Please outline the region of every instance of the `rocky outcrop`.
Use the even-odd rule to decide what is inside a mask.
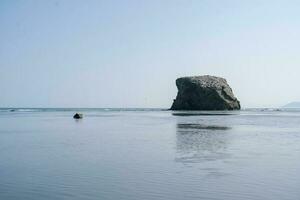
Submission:
[[[171,110],[240,110],[240,103],[234,95],[230,87],[224,78],[206,75],[204,76],[183,77],[176,80],[176,85],[178,89],[177,96],[172,105]]]

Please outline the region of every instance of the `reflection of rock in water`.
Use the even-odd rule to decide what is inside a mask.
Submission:
[[[183,129],[180,131],[191,131],[188,129],[199,129],[216,130],[227,130],[231,128],[229,127],[223,126],[209,125],[193,124],[177,124],[177,128],[179,129]]]
[[[231,127],[210,125],[194,124],[177,124],[177,132],[176,137],[177,141],[176,145],[178,153],[178,157],[176,159],[177,162],[182,162],[186,163],[195,162],[202,162],[219,160],[228,158],[230,154],[226,154],[226,147],[228,143],[228,132]]]

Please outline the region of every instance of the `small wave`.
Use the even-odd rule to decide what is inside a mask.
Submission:
[[[37,112],[42,110],[39,109],[34,109],[20,108],[2,108],[1,107],[0,112]]]
[[[209,115],[207,116],[212,115],[234,115],[238,113],[228,112],[215,112],[211,111],[213,112],[175,112],[171,114],[174,116],[205,116]]]
[[[34,109],[15,109],[15,111],[22,112],[33,112],[38,111],[40,110]]]

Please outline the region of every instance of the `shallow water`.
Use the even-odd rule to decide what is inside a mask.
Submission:
[[[180,200],[184,199],[245,200],[296,200],[300,199],[300,111],[265,111],[253,110],[234,112],[174,112],[155,109],[150,110],[129,109],[79,109],[84,115],[83,120],[74,120],[72,116],[76,110],[72,109],[0,109],[0,199],[28,199],[32,200],[51,199],[121,199],[133,200],[148,199],[165,199]]]

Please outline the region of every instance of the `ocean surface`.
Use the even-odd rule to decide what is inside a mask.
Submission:
[[[2,108],[0,112],[0,200],[57,200],[62,199],[83,200],[193,200],[300,200],[300,110],[252,109],[230,112],[175,112],[159,109],[48,109]],[[71,117],[78,111],[84,114],[84,119],[76,120]]]

